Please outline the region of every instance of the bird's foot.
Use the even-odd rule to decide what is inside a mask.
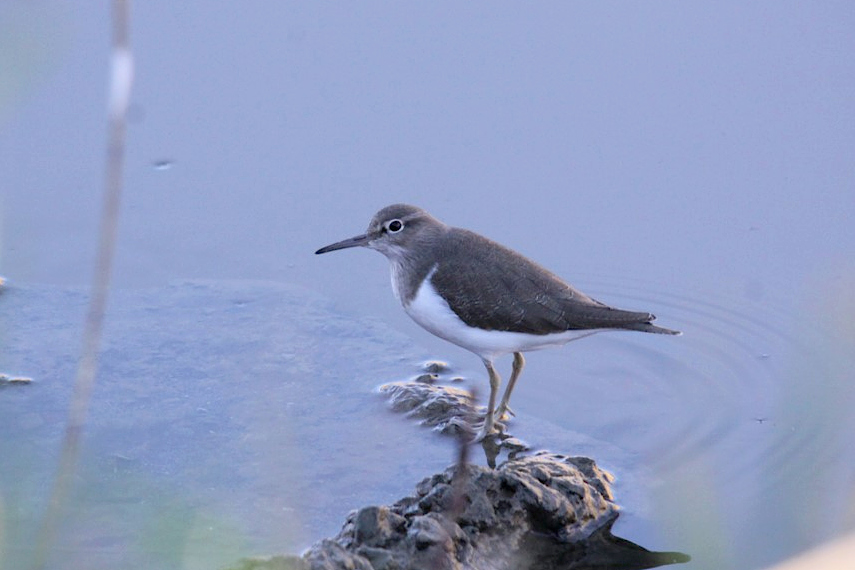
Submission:
[[[472,441],[475,443],[480,443],[489,437],[497,434],[495,428],[488,430],[486,429],[487,425],[483,425],[474,436]]]
[[[511,417],[516,417],[515,413],[508,405],[502,405],[497,409],[496,416],[500,421],[506,421],[511,419]]]
[[[501,437],[504,431],[504,425],[499,421],[494,420],[495,416],[487,418],[486,416],[484,421],[480,423],[480,427],[472,440],[474,442],[482,442],[489,437]],[[475,426],[479,425],[477,422]]]

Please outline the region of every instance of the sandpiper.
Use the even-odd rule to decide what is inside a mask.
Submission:
[[[380,251],[390,261],[393,292],[409,316],[429,332],[472,352],[481,358],[489,374],[490,392],[484,423],[475,437],[478,442],[494,432],[495,419],[512,413],[508,406],[511,394],[525,363],[523,352],[559,345],[606,330],[627,330],[674,335],[682,333],[651,324],[655,316],[647,312],[635,312],[610,307],[584,294],[538,264],[502,245],[471,231],[446,225],[418,207],[402,204],[395,204],[382,209],[372,218],[366,233],[323,247],[316,254],[360,246]],[[501,380],[494,367],[494,358],[513,352],[512,372],[499,406],[495,407]]]

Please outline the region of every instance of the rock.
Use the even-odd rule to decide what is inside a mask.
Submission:
[[[620,552],[622,568],[641,568],[679,560],[679,554],[664,558],[611,535],[609,529],[617,516],[618,508],[612,501],[609,486],[612,477],[586,458],[573,458],[547,453],[539,453],[503,463],[498,469],[471,465],[452,467],[419,483],[413,496],[404,498],[389,507],[367,507],[353,513],[338,536],[315,545],[305,557],[313,570],[354,568],[393,569],[479,569],[570,568],[560,561],[574,557],[579,560],[609,560],[610,551]]]
[[[424,373],[414,378],[413,382],[417,382],[421,383],[430,384],[435,382],[439,379],[438,375],[431,373]]]
[[[380,387],[380,392],[388,397],[393,411],[406,413],[410,417],[417,419],[424,425],[446,435],[462,438],[468,440],[472,438],[483,419],[482,413],[475,408],[473,395],[469,391],[458,388],[436,384],[434,379],[429,381],[420,377],[413,381],[393,382]],[[490,465],[495,467],[495,459],[501,451],[505,451],[512,457],[529,448],[525,443],[504,433],[505,427],[504,422],[496,421],[496,426],[499,431],[498,436],[485,441],[485,446],[492,446],[492,450],[485,447]]]
[[[306,566],[312,570],[559,570],[590,568],[639,569],[688,561],[685,554],[652,552],[610,533],[619,511],[611,492],[612,475],[600,469],[592,459],[542,452],[521,456],[525,444],[509,436],[485,439],[498,448],[508,441],[509,459],[497,467],[466,464],[464,444],[459,464],[424,479],[416,485],[414,493],[388,506],[369,506],[350,513],[337,537],[315,543],[303,557]],[[430,384],[401,382],[382,386],[381,391],[389,395],[393,408],[407,413],[440,430],[469,429],[479,418],[470,394],[459,389]]]
[[[410,417],[417,419],[425,426],[430,427],[444,435],[452,436],[468,440],[473,437],[483,419],[482,413],[475,407],[473,395],[468,391],[459,388],[418,380],[409,382],[405,381],[386,384],[380,387],[380,392],[388,397],[393,411],[405,413]],[[527,444],[505,432],[506,426],[502,421],[496,421],[496,426],[499,431],[496,438],[487,438],[483,443],[489,466],[494,467],[499,453],[506,452],[510,459],[529,449]]]
[[[334,540],[324,539],[310,548],[303,558],[308,564],[308,567],[312,570],[375,570],[367,558],[343,547],[343,546]]]
[[[368,507],[359,510],[356,515],[354,523],[354,538],[356,542],[370,546],[385,547],[394,536],[402,531],[406,525],[406,518],[390,511],[388,507]]]
[[[351,512],[337,537],[317,542],[303,557],[304,567],[313,570],[563,570],[594,567],[645,568],[688,561],[685,554],[652,552],[611,534],[611,528],[619,513],[610,491],[611,476],[589,459],[542,452],[505,462],[496,469],[473,465],[455,466],[420,481],[412,496],[405,497],[390,506],[370,506]],[[243,570],[257,566],[235,566]],[[297,569],[301,566],[281,566]]]
[[[448,371],[450,366],[446,363],[441,361],[428,361],[423,363],[422,367],[425,372],[437,375]]]
[[[0,387],[7,385],[25,385],[29,384],[33,382],[32,378],[22,376],[8,375],[0,372]]]
[[[463,431],[474,434],[475,430],[470,427],[480,420],[480,415],[475,408],[471,394],[465,390],[435,385],[431,382],[416,381],[418,382],[395,382],[381,386],[380,391],[389,398],[393,410],[407,413],[412,417],[422,420],[423,424],[434,428],[443,433],[455,435]]]

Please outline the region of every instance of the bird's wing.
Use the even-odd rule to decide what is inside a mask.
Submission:
[[[452,247],[448,241],[442,249],[440,261],[430,280],[452,309],[466,324],[483,329],[540,334],[546,334],[574,329],[629,328],[638,330],[655,318],[651,313],[627,311],[613,308],[591,298],[525,257],[507,248],[471,232],[456,229],[452,232],[464,232],[469,240],[483,240],[492,246],[483,248],[466,248]],[[483,252],[480,256],[472,251]]]

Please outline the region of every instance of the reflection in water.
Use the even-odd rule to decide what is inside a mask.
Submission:
[[[678,552],[658,552],[650,551],[632,542],[613,535],[611,530],[619,515],[618,514],[584,541],[575,543],[560,543],[550,536],[537,533],[528,534],[520,544],[518,552],[507,567],[522,570],[625,570],[642,569],[688,562],[692,559],[686,554]]]

